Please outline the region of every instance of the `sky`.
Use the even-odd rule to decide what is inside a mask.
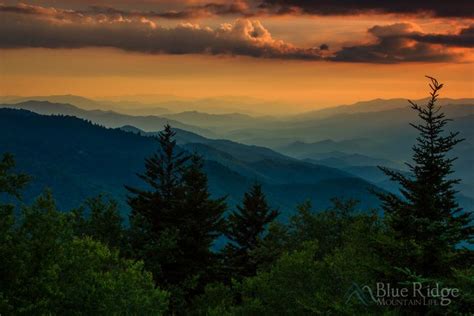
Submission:
[[[232,1],[210,0],[126,0],[104,1],[84,0],[52,1],[0,1],[0,95],[33,95],[74,94],[95,98],[121,96],[126,99],[136,95],[173,95],[184,98],[200,98],[224,96],[242,96],[288,104],[288,112],[301,111],[377,98],[420,98],[426,96],[426,75],[434,76],[446,84],[443,96],[455,98],[474,97],[474,4],[470,1],[421,0],[417,1],[335,0],[244,0]],[[271,102],[267,102],[261,111],[272,112]]]

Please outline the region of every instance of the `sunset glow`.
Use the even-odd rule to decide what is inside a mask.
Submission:
[[[197,98],[227,96],[243,96],[293,105],[275,107],[276,113],[295,112],[370,99],[399,97],[414,98],[423,96],[423,86],[418,82],[421,75],[430,74],[449,82],[444,95],[453,98],[472,97],[473,53],[474,34],[472,17],[461,9],[450,10],[440,1],[406,10],[384,6],[376,7],[363,1],[340,7],[324,1],[317,8],[309,1],[218,1],[211,3],[204,1],[151,1],[27,1],[23,2],[7,1],[0,5],[1,24],[0,83],[2,95],[74,94],[92,97],[171,94],[180,98]],[[271,106],[258,112],[273,112]]]

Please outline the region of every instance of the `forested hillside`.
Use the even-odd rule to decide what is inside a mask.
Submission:
[[[117,129],[109,129],[69,116],[43,116],[25,110],[0,109],[0,140],[3,150],[14,154],[19,169],[32,175],[34,179],[26,189],[25,196],[28,200],[40,194],[45,187],[51,188],[61,209],[69,209],[79,204],[86,198],[99,193],[109,194],[119,201],[124,215],[127,213],[124,185],[137,185],[136,173],[143,171],[143,160],[159,147],[156,139]],[[299,161],[261,147],[243,145],[228,141],[210,140],[204,139],[197,143],[197,135],[178,130],[181,149],[201,154],[205,159],[204,167],[209,178],[210,189],[214,196],[228,196],[228,204],[234,205],[239,201],[248,186],[257,181],[262,183],[270,198],[271,204],[281,210],[285,218],[291,213],[295,205],[309,199],[321,207],[328,206],[332,197],[345,196],[361,200],[362,206],[373,207],[378,205],[375,197],[368,192],[373,185],[348,173],[332,168]]]
[[[435,103],[442,85],[431,77],[431,96],[426,105],[410,104],[420,120],[412,125],[418,136],[414,142],[411,162],[404,172],[388,167],[379,167],[381,174],[371,175],[381,181],[382,174],[395,188],[390,192],[337,169],[291,158],[262,147],[245,145],[226,140],[213,140],[165,125],[161,132],[146,133],[132,126],[110,129],[70,116],[44,116],[26,110],[0,109],[0,143],[4,152],[0,160],[0,281],[0,314],[11,315],[321,315],[468,315],[474,307],[472,210],[461,207],[457,188],[461,181],[453,177],[455,158],[451,151],[464,141],[457,132],[445,133],[445,127],[452,123]],[[364,167],[368,157],[354,156],[364,163],[345,168]]]

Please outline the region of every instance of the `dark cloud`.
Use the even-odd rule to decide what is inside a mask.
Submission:
[[[11,48],[32,47],[55,48],[110,47],[131,51],[153,54],[188,54],[237,55],[267,58],[317,60],[321,58],[317,49],[308,49],[296,47],[283,41],[274,39],[269,32],[258,20],[238,19],[233,23],[227,23],[215,28],[203,27],[197,24],[183,23],[171,28],[160,27],[155,21],[142,16],[124,17],[116,12],[111,12],[94,16],[85,16],[80,12],[62,12],[57,10],[23,5],[20,9],[27,10],[29,14],[19,14],[9,9],[8,13],[3,12],[0,21],[0,48]]]
[[[335,61],[354,62],[387,63],[414,62],[440,62],[457,60],[460,56],[451,52],[445,47],[455,43],[454,37],[464,37],[464,35],[433,35],[421,33],[415,25],[408,23],[399,23],[395,24],[382,26],[374,26],[367,31],[376,38],[375,44],[365,45],[359,45],[348,47],[344,47],[336,53],[331,59]],[[442,38],[449,39],[449,44],[443,43]],[[436,43],[430,40],[432,37],[439,39]],[[433,44],[443,44],[441,45],[431,45]]]
[[[147,11],[131,11],[119,9],[113,7],[93,5],[95,6],[89,6],[85,9],[73,11],[74,10],[62,10],[31,5],[21,3],[17,5],[4,5],[0,4],[0,12],[6,12],[37,15],[37,14],[52,15],[50,14],[62,15],[69,15],[94,16],[100,15],[115,16],[119,15],[125,18],[139,17],[154,18],[179,19],[188,19],[224,15],[236,15],[249,17],[255,15],[248,10],[248,6],[246,2],[242,0],[238,0],[229,4],[215,3],[211,2],[206,4],[189,6],[183,8],[179,10]]]
[[[394,63],[419,61],[428,62],[454,61],[462,57],[459,52],[454,54],[450,47],[473,47],[473,26],[466,27],[453,34],[424,34],[415,24],[405,23],[372,27],[367,31],[373,38],[372,44],[356,45],[344,47],[338,51],[330,51],[328,45],[323,44],[318,48],[307,48],[297,47],[282,40],[274,39],[268,30],[257,20],[238,19],[233,23],[226,23],[214,28],[204,27],[197,24],[181,23],[173,27],[163,27],[158,24],[160,20],[153,13],[125,12],[112,8],[92,7],[87,11],[79,11],[51,8],[22,4],[15,6],[0,5],[0,48],[13,48],[32,47],[57,48],[109,47],[150,54],[190,54],[235,55],[283,59],[379,63]]]
[[[248,9],[247,2],[240,0],[228,4],[216,3],[211,2],[206,4],[200,5],[189,6],[179,10],[149,11],[131,11],[119,10],[111,7],[91,6],[87,9],[80,12],[86,15],[101,14],[113,15],[114,14],[119,14],[124,17],[140,16],[150,18],[184,19],[200,18],[201,17],[227,15],[236,15],[249,17],[253,15]]]
[[[448,46],[462,47],[466,47],[470,48],[474,47],[474,25],[461,29],[457,34],[413,34],[409,36],[411,38],[419,42],[434,44],[438,44]]]
[[[284,14],[288,12],[295,12],[299,11],[307,14],[322,15],[354,15],[371,13],[386,14],[401,14],[405,15],[422,14],[428,14],[439,17],[474,17],[474,5],[472,0],[459,0],[455,1],[439,0],[419,0],[415,1],[401,0],[382,1],[378,0],[263,0],[260,5],[260,8],[276,13]]]
[[[125,17],[141,16],[151,18],[186,19],[213,16],[222,16],[231,15],[245,17],[264,15],[296,15],[301,14],[322,15],[326,16],[333,15],[389,14],[414,15],[428,15],[438,17],[449,17],[474,18],[474,6],[471,0],[448,1],[444,0],[420,0],[416,1],[398,0],[385,1],[375,0],[243,0],[223,1],[209,0],[209,2],[201,1],[197,4],[193,1],[177,1],[177,7],[171,11],[168,6],[159,5],[159,2],[151,4],[154,10],[146,11],[129,11],[106,6],[92,6],[80,11],[82,15],[107,14],[119,14]],[[18,12],[35,14],[35,9],[31,6],[20,6],[2,6],[1,10],[5,12]]]

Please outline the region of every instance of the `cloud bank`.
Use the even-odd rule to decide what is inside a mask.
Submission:
[[[461,30],[457,33],[453,34],[430,34],[422,33],[416,25],[409,23],[399,23],[390,25],[372,27],[368,31],[375,39],[375,43],[366,45],[360,45],[344,47],[330,59],[334,61],[354,62],[390,63],[411,62],[442,62],[455,61],[461,59],[462,55],[453,52],[447,47],[473,47],[473,30],[472,26]]]
[[[172,28],[161,27],[154,21],[144,16],[124,17],[120,14],[100,14],[92,16],[87,16],[80,12],[25,5],[14,7],[0,7],[2,14],[0,21],[0,48],[38,47],[54,48],[111,47],[130,51],[154,54],[186,54],[237,55],[268,58],[320,60],[319,49],[308,49],[296,47],[281,40],[274,39],[268,30],[257,20],[239,19],[232,23],[225,23],[216,28],[211,28],[189,23],[182,23]]]
[[[459,0],[455,1],[437,0],[419,0],[415,1],[403,0],[386,1],[374,0],[275,0],[264,0],[260,3],[259,7],[275,14],[296,14],[300,13],[316,15],[349,15],[372,14],[390,14],[413,15],[428,15],[438,17],[461,17],[470,18],[474,17],[473,5],[471,0]]]
[[[153,13],[125,12],[116,9],[93,7],[89,11],[57,9],[23,4],[13,6],[0,5],[0,48],[23,48],[28,47],[61,48],[109,47],[130,51],[151,54],[198,54],[244,56],[263,58],[305,60],[320,60],[345,62],[389,63],[412,62],[440,62],[461,60],[462,56],[459,52],[454,52],[451,48],[468,48],[474,46],[474,25],[465,27],[451,34],[431,34],[422,32],[416,25],[409,23],[399,23],[390,25],[374,26],[367,31],[372,40],[371,44],[358,44],[331,51],[328,45],[322,43],[316,47],[298,47],[282,40],[275,39],[259,20],[243,18],[212,28],[192,23],[180,23],[173,27],[163,27],[158,24],[159,20]],[[233,9],[225,4],[219,4],[219,10],[240,10],[246,8],[243,2],[236,2]]]
[[[415,1],[401,0],[382,1],[378,0],[188,0],[163,1],[143,0],[127,0],[115,1],[108,0],[99,3],[116,4],[120,4],[124,7],[137,6],[151,8],[155,11],[140,12],[150,17],[156,17],[176,19],[216,16],[237,15],[244,17],[263,15],[298,15],[302,14],[324,16],[354,15],[375,14],[381,15],[392,14],[407,16],[427,16],[443,18],[474,18],[474,12],[471,0],[464,0],[449,1],[443,0],[419,0]],[[137,12],[122,11],[112,8],[93,6],[84,11],[88,14],[96,12],[114,11],[132,15]],[[75,4],[80,3],[86,7],[99,1],[75,0]],[[41,0],[37,0],[36,3],[41,3]],[[59,0],[52,2],[62,3]]]

